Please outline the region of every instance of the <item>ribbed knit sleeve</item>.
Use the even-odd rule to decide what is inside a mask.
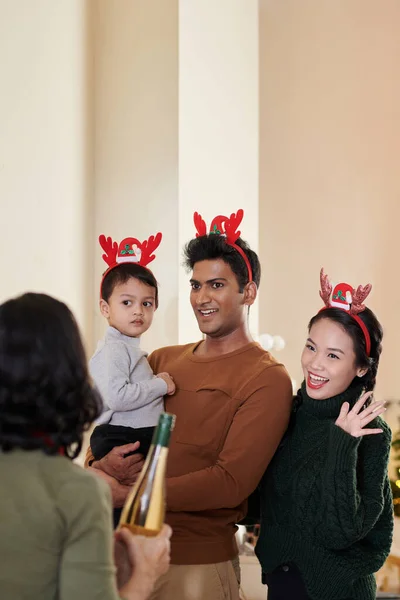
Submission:
[[[326,462],[320,482],[320,500],[317,511],[318,533],[321,542],[326,548],[338,550],[347,548],[358,541],[366,537],[381,516],[388,499],[388,477],[387,472],[391,438],[390,428],[380,418],[377,426],[377,419],[371,427],[382,427],[383,433],[355,438],[345,432],[333,422],[329,423]]]

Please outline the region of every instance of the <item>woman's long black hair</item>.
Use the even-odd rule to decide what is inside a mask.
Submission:
[[[49,454],[54,454],[62,450],[69,458],[75,458],[81,450],[83,434],[101,412],[101,400],[89,377],[86,357],[78,327],[73,315],[65,304],[45,294],[27,293],[17,298],[9,300],[0,306],[0,449],[7,451],[17,448],[28,450],[40,449]]]

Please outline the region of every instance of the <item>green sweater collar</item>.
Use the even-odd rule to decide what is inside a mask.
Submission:
[[[299,410],[309,415],[313,415],[317,418],[337,418],[339,414],[341,407],[344,402],[349,402],[351,408],[352,408],[363,392],[363,385],[356,380],[353,380],[352,384],[342,393],[330,398],[323,400],[316,400],[309,397],[306,390],[306,384],[304,380],[298,394],[299,406]]]

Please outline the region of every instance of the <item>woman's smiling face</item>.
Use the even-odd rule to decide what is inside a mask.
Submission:
[[[318,400],[327,399],[342,393],[348,388],[355,377],[364,375],[366,370],[356,366],[356,358],[352,339],[340,325],[328,318],[322,318],[312,325],[301,358],[301,363],[306,384],[307,394],[312,398]]]

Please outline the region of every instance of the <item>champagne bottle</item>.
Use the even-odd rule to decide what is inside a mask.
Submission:
[[[159,416],[159,421],[154,433],[150,449],[142,470],[126,501],[120,518],[119,527],[128,527],[133,533],[152,537],[158,534],[164,522],[165,514],[165,490],[166,468],[169,442],[175,419],[175,415],[163,413]]]

